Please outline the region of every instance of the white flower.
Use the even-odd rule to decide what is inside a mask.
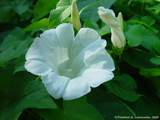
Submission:
[[[121,48],[123,49],[126,43],[126,41],[123,31],[123,18],[121,13],[118,14],[118,17],[116,17],[114,11],[110,9],[106,9],[103,7],[99,7],[98,9],[98,13],[100,17],[103,22],[110,26],[111,30],[111,39],[113,46],[117,48]]]
[[[92,87],[96,87],[105,82],[112,79],[114,76],[112,71],[115,69],[114,64],[112,59],[105,49],[106,41],[101,39],[101,38],[95,30],[88,28],[82,28],[74,38],[74,34],[73,25],[65,23],[60,25],[55,29],[47,30],[40,35],[40,37],[36,38],[26,54],[26,59],[25,68],[30,72],[41,77],[43,83],[50,95],[57,99],[62,98],[65,100],[69,100],[73,99],[78,98],[90,92]]]

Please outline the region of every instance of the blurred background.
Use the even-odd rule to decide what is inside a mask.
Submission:
[[[77,0],[77,4],[79,12],[82,27],[89,27],[95,29],[108,43],[106,50],[111,54],[114,59],[116,65],[115,78],[97,88],[93,89],[91,93],[79,99],[71,101],[56,100],[49,96],[39,78],[27,72],[24,68],[25,54],[33,40],[37,36],[45,30],[56,27],[58,25],[64,22],[71,22],[71,6],[72,0],[0,0],[0,120],[116,120],[118,116],[146,117],[144,120],[153,118],[158,120],[160,113],[160,0]],[[97,13],[97,8],[102,5],[106,8],[110,8],[115,11],[116,15],[120,12],[122,12],[124,20],[124,31],[127,43],[123,52],[119,57],[112,52],[112,45],[110,41],[111,36],[109,27],[101,21]]]

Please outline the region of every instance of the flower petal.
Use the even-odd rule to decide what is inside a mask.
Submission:
[[[101,16],[101,14],[105,14],[115,17],[115,15],[114,11],[110,9],[105,9],[104,7],[100,7],[98,8],[98,12]]]
[[[91,87],[96,87],[105,82],[111,80],[114,76],[113,72],[103,69],[99,69],[89,68],[90,69],[86,69],[82,74],[82,76],[86,78],[87,80],[88,78],[88,81]]]
[[[87,46],[93,42],[101,38],[98,33],[94,30],[89,28],[84,28],[80,29],[80,30],[76,36],[75,39],[74,43],[72,47],[72,48],[71,52],[70,50],[72,58],[75,58],[80,52],[81,51]]]
[[[29,71],[33,74],[41,76],[47,75],[46,74],[51,71],[51,69],[48,65],[44,64],[46,63],[40,60],[29,60],[25,62],[25,67],[27,70],[28,71]]]
[[[106,41],[99,39],[97,40],[96,40],[92,43],[91,43],[82,50],[80,52],[74,59],[71,65],[72,69],[77,70],[79,70],[76,72],[80,72],[81,69],[85,67],[87,59],[94,55],[95,54],[99,51],[105,48],[106,44]]]
[[[79,77],[72,79],[71,79],[66,87],[66,88],[63,95],[63,99],[66,100],[70,100],[78,98],[84,95],[85,95],[91,91],[91,89],[88,83],[88,81],[85,77],[79,76]]]
[[[105,69],[111,71],[113,71],[115,68],[114,63],[112,58],[105,49],[102,49],[100,50],[96,53],[91,56],[87,59],[85,61],[86,66],[90,67],[91,68],[100,68]]]
[[[41,45],[39,41],[40,41],[40,38],[35,38],[35,39],[30,47],[27,52],[25,56],[26,60],[37,59],[42,59],[42,58],[41,55],[42,57],[41,52]]]
[[[109,9],[105,9],[104,7],[99,7],[98,9],[98,13],[102,21],[110,26],[112,26],[112,27],[117,25],[118,23],[117,24],[117,19],[113,10]]]
[[[56,28],[56,33],[58,38],[60,42],[61,45],[62,43],[64,47],[70,48],[70,46],[71,46],[74,39],[74,34],[73,25],[68,23],[64,23],[60,25]]]
[[[58,71],[56,69],[58,63],[57,62],[55,58],[58,58],[53,54],[56,54],[57,51],[60,52],[62,51],[60,51],[56,50],[58,45],[58,43],[56,42],[58,38],[57,38],[56,34],[55,29],[51,29],[46,31],[40,35],[40,38],[36,38],[27,52],[26,56],[25,56],[27,61],[30,60],[35,60],[33,59],[37,60],[37,59],[42,61],[49,65],[53,70],[54,68],[54,71]]]
[[[46,76],[42,77],[42,81],[48,92],[51,96],[57,99],[62,97],[63,94],[67,84],[69,82],[69,78],[68,78],[64,76],[60,76],[53,72],[51,72]]]
[[[40,59],[42,60],[51,67],[55,71],[57,71],[58,66],[69,59],[68,53],[68,49],[69,49],[72,43],[74,38],[74,34],[73,27],[71,24],[67,24],[65,23],[60,25],[55,29],[51,29],[46,31],[40,35],[40,38],[36,38],[28,51],[26,55],[26,60],[36,59]]]

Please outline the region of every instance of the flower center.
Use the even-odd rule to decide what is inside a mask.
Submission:
[[[77,76],[78,76],[78,74],[80,70],[76,70],[70,66],[72,65],[71,64],[69,60],[66,61],[59,65],[58,70],[58,74],[64,76],[71,78],[73,78]]]

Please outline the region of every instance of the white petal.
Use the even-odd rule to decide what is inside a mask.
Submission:
[[[74,57],[78,55],[77,54],[81,53],[79,52],[81,51],[90,44],[95,41],[101,38],[98,33],[94,30],[89,28],[84,28],[80,29],[80,30],[76,36],[74,43],[72,47],[72,48],[71,52],[70,50],[72,58],[76,58]]]
[[[96,87],[105,82],[110,80],[114,77],[113,72],[103,69],[98,69],[88,68],[90,69],[86,69],[82,74],[82,76],[86,78],[87,80],[88,78],[88,81],[91,87]]]
[[[36,38],[28,51],[26,55],[26,60],[36,59],[40,59],[42,60],[51,67],[55,71],[57,71],[58,66],[69,59],[68,53],[68,49],[69,49],[73,41],[74,33],[73,28],[71,24],[61,24],[55,29],[51,29],[46,31],[40,35],[40,38]]]
[[[27,52],[26,56],[25,56],[27,61],[30,60],[38,60],[36,59],[43,61],[47,64],[53,69],[55,70],[53,71],[56,71],[56,67],[57,63],[54,55],[56,51],[55,50],[57,47],[58,46],[56,40],[57,42],[58,37],[57,39],[56,33],[54,29],[50,29],[52,30],[48,30],[41,34],[40,38],[36,38]]]
[[[91,56],[87,59],[85,61],[86,66],[90,67],[91,68],[100,68],[105,69],[111,71],[113,71],[115,68],[114,63],[112,58],[105,49],[102,49],[100,50],[96,53]]]
[[[50,72],[51,70],[51,69],[47,64],[46,65],[44,61],[38,60],[28,60],[27,62],[26,60],[25,67],[27,70],[28,71],[29,71],[33,74],[43,76]]]
[[[126,40],[122,29],[121,28],[117,26],[116,28],[112,28],[111,31],[112,35],[111,36],[112,45],[113,43],[114,47],[120,48],[121,49],[122,47],[123,49],[126,43]]]
[[[85,67],[87,59],[88,59],[95,54],[99,52],[97,51],[100,51],[105,48],[106,44],[106,41],[102,40],[98,39],[100,40],[97,40],[87,46],[82,50],[80,52],[74,59],[71,65],[71,66],[74,70],[78,70],[79,71],[83,68]]]
[[[87,46],[89,47],[85,47],[87,48],[83,50],[84,52],[84,62],[86,60],[100,51],[105,48],[106,44],[106,41],[102,40],[98,40],[93,43],[89,45]]]
[[[117,25],[118,23],[117,19],[113,10],[109,9],[105,9],[104,7],[99,7],[98,9],[98,13],[102,21],[110,26],[112,26],[112,27]]]
[[[85,46],[96,40],[101,38],[97,32],[98,31],[93,30],[95,29],[85,28],[81,28],[79,32],[77,34],[75,40],[75,42],[81,44],[79,45]]]
[[[39,38],[35,38],[32,44],[28,50],[25,56],[26,60],[37,59],[41,59],[42,58],[41,55],[41,45],[39,41],[41,40]]]
[[[62,43],[64,47],[70,48],[70,46],[71,46],[74,39],[74,34],[73,25],[72,24],[62,23],[64,24],[60,24],[56,29],[56,33],[58,38],[60,42],[61,45]]]
[[[101,14],[107,14],[111,16],[115,17],[115,14],[113,10],[111,9],[105,9],[104,7],[100,7],[98,8],[98,12],[101,16]]]
[[[69,82],[69,78],[62,76],[60,76],[53,72],[51,72],[46,76],[42,77],[42,81],[48,92],[51,96],[57,99],[62,97],[63,94],[67,84]]]
[[[70,80],[64,92],[63,97],[64,100],[70,100],[78,98],[84,95],[85,95],[91,91],[91,89],[88,83],[88,79],[87,79],[84,77],[81,76]]]
[[[44,42],[48,42],[48,45],[50,45],[50,44],[54,46],[58,46],[57,45],[61,47],[68,48],[70,46],[71,46],[72,43],[74,39],[74,33],[73,26],[71,24],[63,23],[56,27],[56,29],[51,29],[44,32],[40,35],[40,38],[44,39]]]

